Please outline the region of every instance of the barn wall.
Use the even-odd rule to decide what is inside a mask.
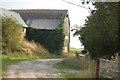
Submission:
[[[64,23],[64,29],[65,37],[64,42],[63,53],[67,53],[69,50],[69,40],[70,36],[69,38],[70,34],[70,29],[69,20],[68,16],[65,16]]]

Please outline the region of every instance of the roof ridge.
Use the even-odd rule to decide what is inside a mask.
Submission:
[[[68,9],[8,9],[11,10],[52,10],[55,11],[53,10],[58,11],[68,11]]]

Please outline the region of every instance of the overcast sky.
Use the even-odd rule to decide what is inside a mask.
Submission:
[[[72,2],[78,5],[80,5],[86,7],[86,8],[84,8],[70,4],[62,0],[0,0],[0,7],[8,9],[68,9],[69,13],[70,20],[70,24],[71,26],[69,27],[73,27],[75,24],[79,25],[83,25],[85,22],[86,16],[90,15],[89,14],[89,9],[85,9],[88,8],[88,7],[88,5],[82,5],[80,1],[81,0],[65,0],[71,2]],[[71,32],[70,45],[70,47],[78,48],[82,47],[80,41],[79,42],[78,37],[74,37],[72,36],[73,32]],[[90,7],[94,7],[91,5],[89,5]]]

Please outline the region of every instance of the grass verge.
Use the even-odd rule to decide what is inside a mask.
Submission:
[[[59,69],[63,70],[66,69],[72,69],[80,71],[75,73],[61,72],[63,74],[59,75],[66,78],[95,78],[95,62],[91,61],[90,59],[80,60],[74,57],[72,58],[67,58],[60,62],[55,65],[56,68]]]
[[[75,58],[77,57],[74,57],[70,58],[66,58],[62,61],[56,64],[56,67],[59,69],[68,69],[66,68],[70,69],[81,70],[87,69],[92,66],[92,61],[87,59],[84,60],[80,59]]]
[[[84,70],[82,70],[76,73],[72,73],[64,72],[60,72],[63,74],[59,75],[66,78],[95,78],[95,72],[88,69]]]

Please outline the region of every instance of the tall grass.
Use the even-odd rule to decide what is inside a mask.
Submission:
[[[42,46],[38,43],[33,42],[35,41],[30,41],[30,42],[26,40],[23,42],[23,51],[31,54],[33,53],[37,54],[41,54],[48,53],[48,51]]]
[[[74,69],[80,71],[76,73],[74,73],[62,72],[62,76],[68,78],[95,78],[95,62],[89,59],[87,59],[81,60],[83,59],[80,60],[75,57],[73,58],[69,58],[65,59],[59,63],[56,64],[56,68],[61,69]]]
[[[57,67],[60,68],[66,68],[79,70],[83,70],[87,69],[92,66],[92,62],[93,63],[91,60],[87,59],[81,60],[83,59],[78,59],[75,57],[71,58],[66,58],[62,61],[59,63],[57,63]]]
[[[74,73],[62,72],[62,75],[60,76],[67,78],[73,78],[75,80],[77,80],[75,78],[82,78],[80,79],[85,78],[89,78],[88,79],[92,78],[92,79],[96,78],[95,71],[89,70],[91,69],[85,69],[87,70],[82,70],[76,73]],[[70,80],[71,80],[72,79],[70,79]],[[83,80],[84,80],[85,79],[83,79]]]

